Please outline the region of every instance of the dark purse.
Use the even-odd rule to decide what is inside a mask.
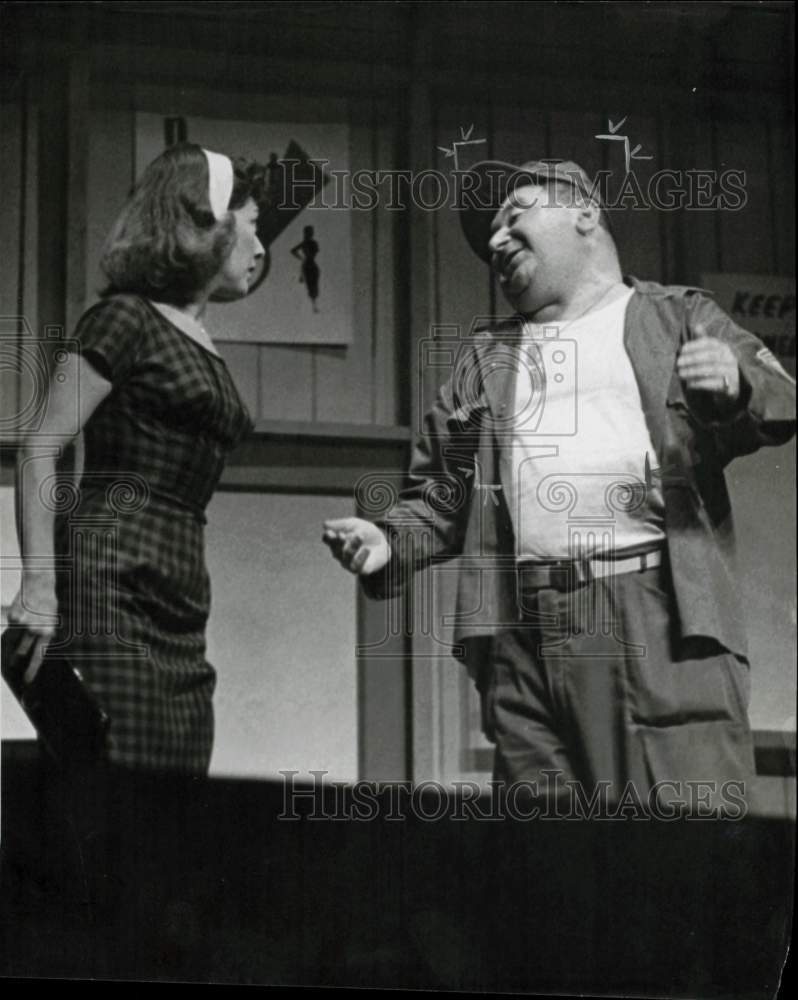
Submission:
[[[97,762],[105,756],[110,720],[87,687],[80,674],[66,658],[46,652],[34,678],[26,679],[26,673],[33,657],[40,636],[24,627],[11,625],[5,629],[0,639],[1,671],[3,677],[33,725],[47,752],[59,766],[66,768],[76,765]]]

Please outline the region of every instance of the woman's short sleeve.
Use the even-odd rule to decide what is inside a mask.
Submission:
[[[99,302],[82,316],[75,331],[75,338],[79,343],[81,356],[90,362],[103,377],[113,383],[118,383],[129,375],[135,363],[143,339],[144,327],[141,304],[136,298],[128,296],[117,296]]]

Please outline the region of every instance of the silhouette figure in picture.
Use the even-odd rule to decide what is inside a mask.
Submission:
[[[303,240],[291,249],[290,253],[303,262],[302,263],[299,281],[305,284],[315,312],[319,312],[316,300],[319,293],[319,283],[320,271],[315,259],[319,251],[319,246],[314,237],[314,228],[306,225],[303,229]]]

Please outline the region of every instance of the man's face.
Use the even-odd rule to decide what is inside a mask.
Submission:
[[[498,277],[504,293],[511,305],[520,312],[533,313],[557,298],[578,265],[578,236],[573,224],[573,212],[562,198],[558,205],[555,187],[530,184],[517,189],[506,199],[493,220],[490,242],[491,265]]]

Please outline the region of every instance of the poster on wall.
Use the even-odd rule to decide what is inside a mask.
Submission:
[[[266,251],[248,296],[236,303],[210,304],[204,321],[215,340],[234,342],[334,346],[352,342],[352,260],[350,214],[325,202],[324,190],[334,176],[344,176],[349,170],[349,130],[346,124],[236,121],[201,117],[170,119],[160,114],[139,112],[136,116],[135,141],[136,176],[166,148],[171,124],[180,121],[179,137],[220,153],[251,158],[266,166],[269,189],[273,196],[273,207],[261,214],[258,232]]]
[[[796,317],[795,282],[792,278],[777,276],[746,274],[702,274],[701,286],[712,291],[718,304],[725,310],[738,325],[759,337],[770,352],[791,375],[795,376],[795,351]]]

